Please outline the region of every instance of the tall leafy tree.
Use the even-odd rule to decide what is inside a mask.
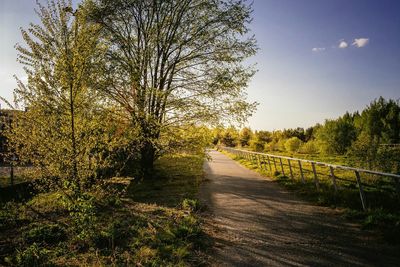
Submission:
[[[356,138],[357,134],[356,128],[354,124],[354,119],[352,115],[347,113],[335,120],[326,120],[324,125],[318,129],[316,134],[318,142],[319,142],[323,151],[329,154],[342,154],[346,153],[348,149]]]
[[[249,146],[251,138],[252,138],[253,134],[252,130],[248,127],[245,127],[240,131],[239,138],[240,145],[243,147]]]
[[[374,101],[357,117],[356,124],[360,130],[370,137],[371,140],[375,138],[380,142],[388,144],[393,144],[400,143],[400,107],[399,102],[391,99],[387,100],[382,97]]]
[[[21,108],[25,108],[25,112],[18,113],[9,136],[10,143],[20,159],[35,166],[39,172],[40,176],[46,180],[48,184],[62,190],[73,200],[73,195],[79,195],[95,175],[96,165],[104,163],[99,152],[104,151],[112,139],[110,132],[104,130],[105,113],[101,110],[101,99],[93,88],[98,85],[97,73],[98,67],[101,62],[103,48],[99,41],[99,31],[98,26],[87,23],[84,5],[78,11],[73,11],[71,1],[63,0],[51,0],[45,6],[38,3],[36,12],[40,19],[41,24],[31,24],[27,30],[21,29],[22,36],[25,42],[16,46],[19,53],[18,60],[24,65],[28,80],[27,84],[18,81],[18,87],[15,91],[15,102]]]
[[[244,89],[254,72],[253,68],[243,65],[243,61],[250,56],[254,55],[257,49],[254,37],[250,36],[248,25],[251,20],[251,7],[243,0],[234,1],[212,0],[156,0],[152,1],[132,0],[92,0],[92,20],[102,27],[103,39],[108,45],[107,64],[104,71],[107,75],[108,85],[105,92],[123,107],[130,116],[132,125],[139,128],[141,132],[141,160],[143,168],[147,170],[152,168],[156,153],[160,148],[159,140],[166,127],[179,125],[183,123],[217,122],[229,118],[242,121],[253,111],[255,105],[247,102]]]

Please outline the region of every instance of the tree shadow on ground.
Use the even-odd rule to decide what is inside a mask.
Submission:
[[[378,241],[372,234],[345,220],[334,210],[327,208],[316,206],[300,200],[276,184],[246,169],[219,153],[213,153],[214,161],[205,164],[208,182],[204,183],[201,189],[201,200],[208,205],[209,209],[206,215],[206,228],[208,232],[214,239],[214,250],[212,256],[216,265],[235,266],[397,266],[400,261],[399,247],[387,245]]]

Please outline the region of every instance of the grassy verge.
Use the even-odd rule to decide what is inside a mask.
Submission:
[[[369,203],[369,208],[365,211],[362,210],[358,188],[355,186],[341,186],[339,191],[335,192],[332,186],[330,179],[319,179],[319,190],[317,190],[313,179],[305,177],[305,182],[301,181],[300,174],[293,171],[294,180],[288,176],[290,172],[289,168],[284,165],[284,171],[286,175],[283,175],[279,164],[276,171],[273,166],[270,171],[268,166],[261,166],[258,164],[225,151],[221,151],[225,154],[246,167],[255,171],[265,176],[272,177],[278,183],[302,198],[308,201],[324,206],[328,206],[334,208],[340,208],[343,212],[343,216],[354,221],[361,223],[364,228],[373,230],[380,233],[383,238],[389,243],[400,244],[400,212],[398,206],[399,200],[398,196],[375,190],[366,190],[367,199]]]
[[[201,252],[207,245],[207,239],[202,231],[199,217],[197,213],[199,206],[195,198],[198,186],[203,176],[202,167],[203,158],[199,156],[185,155],[176,155],[163,158],[157,162],[155,176],[141,182],[133,182],[128,178],[117,178],[107,185],[117,189],[111,194],[104,194],[102,190],[90,192],[94,200],[94,210],[90,226],[85,236],[76,235],[77,224],[70,217],[62,204],[62,197],[61,193],[41,194],[36,196],[27,203],[7,203],[0,209],[0,265],[19,266],[174,266],[204,265]]]

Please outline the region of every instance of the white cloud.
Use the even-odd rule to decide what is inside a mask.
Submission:
[[[358,47],[356,48],[360,48],[366,46],[369,42],[369,38],[356,38],[352,44],[352,45]]]
[[[344,49],[348,47],[348,43],[346,41],[342,40],[340,40],[338,47],[342,49]]]
[[[311,49],[313,50],[311,51],[316,52],[321,52],[327,49],[323,47],[315,47]]]

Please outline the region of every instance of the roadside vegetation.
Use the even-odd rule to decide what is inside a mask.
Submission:
[[[385,99],[381,97],[372,102],[362,111],[351,114],[347,112],[339,118],[326,120],[323,124],[317,124],[306,129],[301,128],[270,131],[252,131],[249,127],[239,130],[234,127],[218,127],[213,130],[214,145],[220,145],[279,155],[313,160],[335,164],[344,165],[391,173],[400,173],[400,105],[398,101]]]
[[[201,265],[205,263],[202,254],[209,241],[202,231],[199,215],[200,206],[196,198],[198,186],[203,177],[203,155],[179,154],[160,158],[155,165],[155,176],[139,183],[128,177],[116,177],[98,184],[91,190],[87,192],[84,210],[72,215],[64,204],[62,192],[41,193],[24,203],[18,202],[3,203],[0,210],[0,265],[19,266],[79,266],[83,265],[96,266],[124,265],[133,266],[174,266]]]
[[[346,114],[336,120],[327,120],[323,125],[317,125],[306,130],[299,128],[273,132],[263,131],[251,131],[248,127],[239,131],[232,127],[228,128],[218,128],[214,130],[214,144],[246,150],[268,153],[274,155],[292,157],[340,165],[350,166],[391,173],[399,174],[400,166],[400,107],[398,102],[381,98],[373,102],[360,113]],[[364,227],[381,233],[385,240],[392,243],[398,243],[400,239],[400,211],[398,205],[400,200],[398,184],[392,178],[362,174],[362,181],[367,202],[366,211],[362,209],[359,190],[354,172],[343,170],[335,170],[336,183],[340,190],[333,190],[330,168],[315,165],[318,176],[318,184],[316,184],[311,164],[302,163],[303,180],[297,161],[292,161],[291,169],[285,159],[282,166],[278,159],[274,162],[250,157],[237,155],[225,152],[240,163],[269,177],[274,177],[277,182],[302,197],[317,204],[342,209],[346,217],[359,221]]]

